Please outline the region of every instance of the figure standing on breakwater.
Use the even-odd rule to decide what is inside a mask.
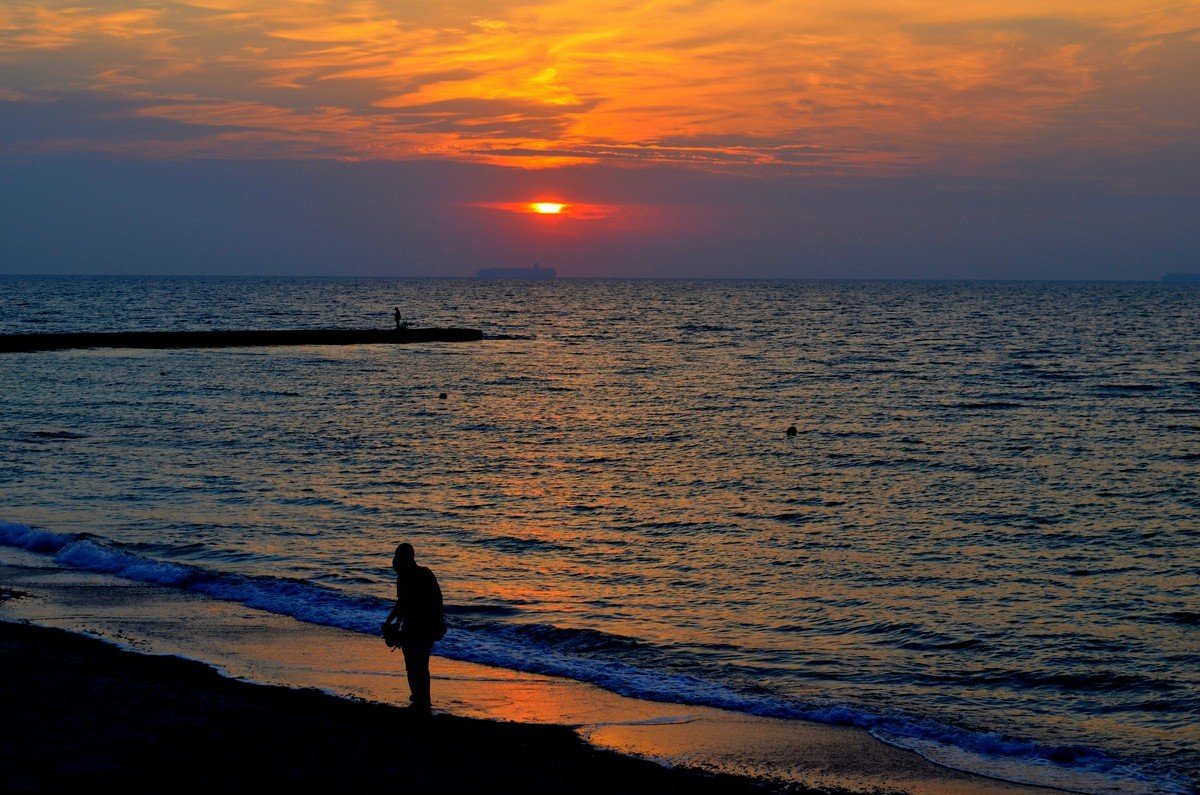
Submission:
[[[394,313],[395,325],[397,330],[407,329],[408,325],[406,322],[403,322],[401,313],[398,307],[394,307]]]
[[[410,700],[414,708],[427,710],[431,707],[429,661],[433,644],[446,634],[442,596],[437,579],[430,569],[416,565],[413,545],[403,542],[397,546],[391,565],[397,576],[396,602],[383,625],[382,631],[386,638],[393,622],[399,622],[400,632],[399,636],[411,695]]]

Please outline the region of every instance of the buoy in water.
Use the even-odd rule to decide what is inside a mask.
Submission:
[[[796,426],[792,425],[786,429],[786,435],[790,437],[796,436],[798,433]]]
[[[438,399],[441,400],[446,400],[447,398],[447,393],[443,392],[439,394]]]

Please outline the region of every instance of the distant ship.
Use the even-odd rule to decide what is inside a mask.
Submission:
[[[529,279],[538,280],[555,279],[557,275],[554,267],[542,268],[538,263],[532,267],[518,268],[486,268],[476,271],[476,278],[499,279]]]
[[[1200,282],[1200,273],[1171,273],[1164,276],[1162,281],[1173,282]]]

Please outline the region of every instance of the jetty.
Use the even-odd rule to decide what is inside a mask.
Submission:
[[[295,329],[271,330],[168,331],[0,334],[0,353],[29,352],[96,348],[185,349],[284,346],[402,344],[430,342],[461,342],[483,340],[482,330],[465,328],[404,328],[400,329]]]

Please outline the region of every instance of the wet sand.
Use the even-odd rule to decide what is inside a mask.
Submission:
[[[183,592],[55,566],[39,555],[5,549],[0,581],[25,595],[0,601],[0,618],[87,633],[110,642],[9,624],[0,627],[7,734],[0,779],[35,788],[101,778],[139,789],[179,786],[196,771],[205,786],[235,787],[239,782],[300,783],[346,789],[370,783],[397,785],[404,771],[416,771],[418,790],[485,787],[498,791],[664,792],[821,791],[940,793],[1020,793],[1048,792],[941,768],[912,752],[887,746],[859,729],[758,718],[722,710],[629,699],[580,682],[437,658],[433,659],[435,717],[418,722],[397,706],[407,698],[402,661],[374,637],[323,627]],[[189,657],[199,662],[129,652]]]
[[[344,791],[376,787],[406,791],[632,792],[762,792],[751,783],[661,767],[652,763],[590,748],[565,727],[496,722],[442,715],[426,717],[401,708],[356,702],[312,690],[256,685],[225,678],[203,664],[179,658],[133,654],[101,641],[53,629],[0,622],[0,693],[7,735],[0,745],[0,778],[8,792],[110,786],[121,791],[227,791],[282,787]]]

